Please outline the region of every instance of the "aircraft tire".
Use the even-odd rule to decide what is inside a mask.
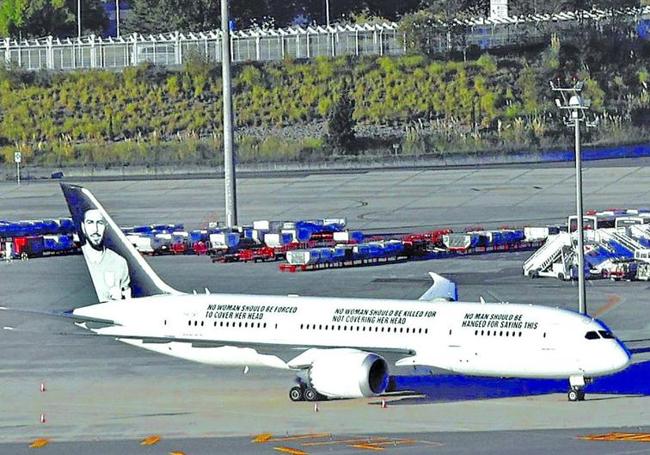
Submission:
[[[577,390],[573,390],[573,389],[568,392],[568,399],[570,402],[574,402],[579,401],[579,395]]]
[[[304,399],[307,401],[313,402],[315,401],[319,401],[320,397],[320,395],[317,391],[312,388],[309,387],[304,390]]]
[[[289,392],[289,397],[291,401],[296,402],[304,401],[305,397],[304,396],[303,390],[301,387],[295,386],[297,387],[292,387]]]

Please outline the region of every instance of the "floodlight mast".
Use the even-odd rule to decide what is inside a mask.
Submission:
[[[225,214],[227,227],[237,226],[236,180],[234,156],[233,151],[233,124],[232,103],[231,80],[231,71],[230,67],[231,59],[229,27],[228,4],[228,0],[221,0],[222,54],[223,108],[224,162],[225,200]]]
[[[550,85],[552,90],[560,95],[561,99],[555,99],[556,104],[560,110],[565,110],[570,111],[568,118],[565,118],[565,125],[574,127],[575,137],[575,162],[576,184],[576,205],[577,219],[576,228],[578,236],[577,254],[578,258],[578,287],[579,291],[578,300],[579,305],[578,311],[582,314],[587,314],[584,268],[584,231],[582,177],[581,150],[580,123],[585,122],[586,126],[594,126],[586,121],[586,116],[585,111],[589,109],[590,103],[588,100],[584,100],[580,95],[584,86],[584,81],[577,82],[573,87],[567,88],[556,87],[551,80]]]

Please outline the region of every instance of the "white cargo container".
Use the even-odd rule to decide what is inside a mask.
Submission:
[[[546,240],[550,234],[548,227],[524,227],[524,236],[525,240],[530,242],[537,241]]]
[[[289,264],[296,265],[302,265],[315,264],[319,262],[320,256],[318,250],[293,250],[286,253],[286,257]]]
[[[126,237],[129,242],[141,253],[153,253],[152,238],[147,236],[142,236],[135,234],[133,235],[127,235]]]
[[[344,228],[347,224],[347,222],[346,218],[325,218],[322,222],[326,225],[330,225],[335,224],[340,225]]]
[[[259,220],[257,221],[253,221],[253,229],[257,230],[268,231],[270,228],[270,223],[272,223],[268,220]]]
[[[240,237],[238,233],[231,232],[227,233],[218,233],[210,234],[209,240],[213,248],[222,249],[234,247],[238,245]]]

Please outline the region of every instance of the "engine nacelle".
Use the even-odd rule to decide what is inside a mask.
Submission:
[[[312,387],[322,395],[332,398],[353,398],[377,396],[385,392],[389,382],[388,364],[380,355],[352,349],[332,349],[321,351],[313,361],[309,373],[309,379]]]

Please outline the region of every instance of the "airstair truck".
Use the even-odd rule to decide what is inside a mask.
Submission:
[[[525,262],[523,266],[523,274],[532,278],[543,277],[553,277],[566,280],[571,278],[571,268],[574,264],[574,258],[575,254],[572,242],[572,235],[566,232],[561,232],[556,235],[549,236],[545,244],[541,247],[530,257]]]

